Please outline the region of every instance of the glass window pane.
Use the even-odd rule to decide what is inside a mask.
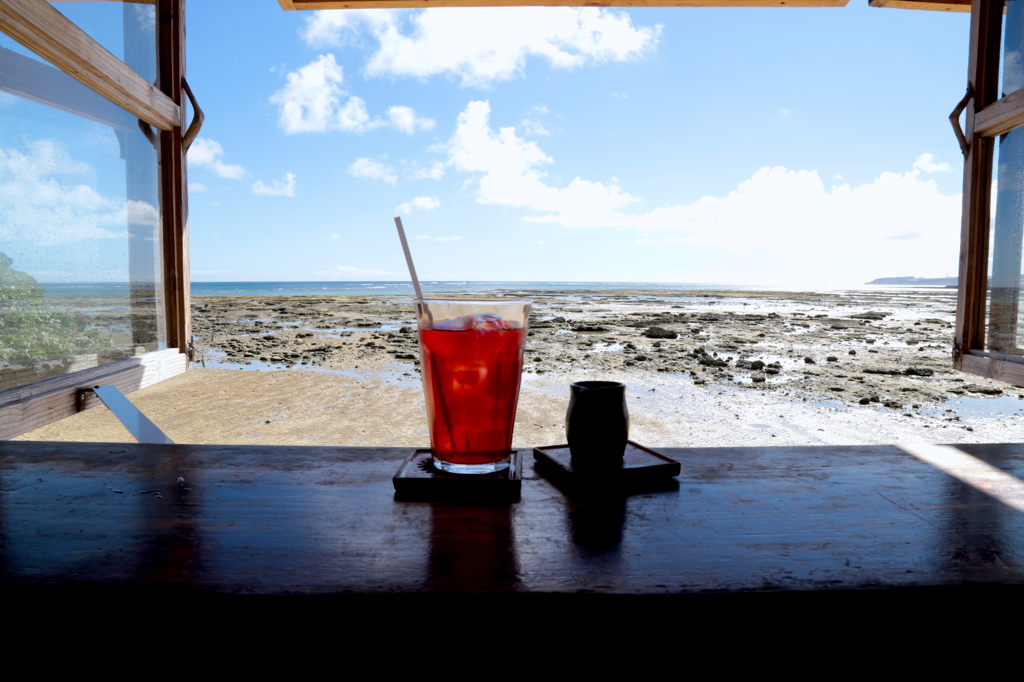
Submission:
[[[139,120],[52,67],[0,47],[0,391],[166,347],[163,299],[158,161],[154,130],[140,127]]]
[[[1003,25],[1003,45],[1002,58],[1000,63],[1001,69],[1002,96],[1008,95],[1024,86],[1024,0],[1009,0],[1006,4]]]
[[[41,63],[50,64],[47,61],[5,34],[0,32],[0,48],[32,59]],[[4,72],[0,69],[0,76]]]
[[[125,2],[62,0],[51,5],[58,10],[110,52],[152,83],[156,83],[156,41],[155,0],[147,2]]]
[[[998,144],[993,183],[995,205],[991,243],[987,344],[989,350],[1019,354],[1021,345],[1020,299],[1022,264],[1022,242],[1024,238],[1024,128],[1018,128],[1001,137]]]

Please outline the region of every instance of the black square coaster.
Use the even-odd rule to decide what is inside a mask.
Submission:
[[[679,485],[673,478],[681,473],[681,466],[678,461],[632,441],[628,441],[624,455],[622,469],[599,480],[604,485],[612,484],[630,491],[639,491],[649,489],[673,488]],[[568,444],[534,448],[534,456],[538,471],[559,482],[571,484],[583,482],[589,480],[573,470]]]
[[[401,465],[393,478],[397,499],[405,500],[432,501],[512,502],[519,499],[522,480],[522,451],[513,450],[508,468],[502,471],[486,474],[453,474],[439,470],[433,465],[431,449],[416,449]]]

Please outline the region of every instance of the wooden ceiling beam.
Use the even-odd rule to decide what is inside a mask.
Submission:
[[[469,7],[534,6],[593,6],[616,7],[819,7],[845,7],[849,0],[376,0],[277,0],[284,10],[355,9],[388,8]]]
[[[348,0],[347,0],[277,0],[284,10],[303,10],[373,8],[479,7],[514,6],[586,6],[631,7],[845,7],[849,0]],[[940,11],[971,12],[971,0],[868,0],[871,7]]]
[[[971,0],[947,0],[943,2],[932,0],[869,0],[869,5],[873,7],[886,8],[911,9],[938,11],[949,11],[970,13],[971,9]]]

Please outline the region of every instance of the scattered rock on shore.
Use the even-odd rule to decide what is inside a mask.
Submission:
[[[664,328],[655,326],[649,328],[644,332],[643,336],[654,339],[674,339],[678,338],[678,333]]]

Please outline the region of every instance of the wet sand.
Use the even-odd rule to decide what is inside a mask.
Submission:
[[[950,358],[955,310],[955,290],[937,288],[815,293],[727,291],[697,291],[668,296],[664,291],[508,292],[534,298],[514,445],[564,443],[563,420],[571,381],[600,379],[626,382],[633,439],[652,446],[896,443],[905,442],[1003,442],[1024,440],[1024,389],[953,371]],[[396,297],[255,296],[194,299],[194,330],[199,351],[193,371],[130,395],[132,400],[177,442],[428,446],[415,328],[408,299]],[[20,439],[130,441],[130,436],[104,408],[98,408],[24,435]]]

